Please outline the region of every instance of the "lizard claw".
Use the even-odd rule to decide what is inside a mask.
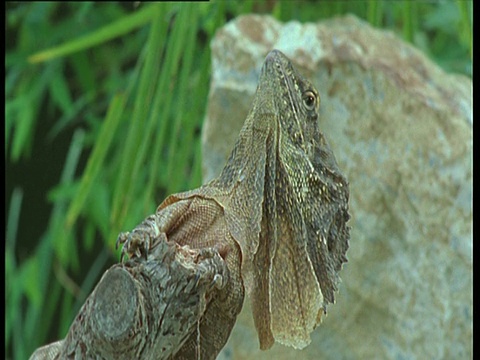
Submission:
[[[115,248],[118,248],[119,244],[123,244],[122,247],[120,259],[120,262],[123,262],[124,257],[126,254],[129,259],[135,257],[140,258],[143,256],[146,260],[151,241],[149,235],[136,229],[131,232],[126,232],[120,233],[117,239]]]
[[[119,246],[119,244],[125,244],[126,240],[127,241],[129,234],[129,232],[123,232],[118,235],[115,245],[115,250],[117,250]]]
[[[148,254],[158,237],[162,237],[162,232],[158,229],[157,220],[156,215],[152,215],[147,218],[132,231],[120,233],[116,242],[116,249],[118,245],[123,243],[121,261],[126,253],[130,259],[134,257],[140,258],[143,256],[146,260],[148,255]],[[165,237],[164,233],[163,237]]]

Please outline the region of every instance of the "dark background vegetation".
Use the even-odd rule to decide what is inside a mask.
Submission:
[[[5,325],[6,359],[26,359],[38,346],[64,337],[74,316],[105,270],[119,260],[119,252],[113,248],[118,233],[132,228],[150,213],[170,193],[193,188],[201,184],[201,160],[200,133],[206,105],[211,68],[209,43],[217,29],[236,16],[250,12],[269,14],[282,21],[314,22],[335,16],[352,13],[378,27],[388,29],[420,48],[445,70],[472,76],[472,1],[264,1],[213,1],[209,3],[6,3],[5,108],[6,212],[5,280],[6,320]]]

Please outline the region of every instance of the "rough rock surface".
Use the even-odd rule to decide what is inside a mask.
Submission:
[[[255,90],[261,65],[267,53],[275,48],[284,52],[317,87],[322,98],[320,124],[335,154],[340,167],[350,181],[352,225],[349,261],[340,274],[342,280],[336,304],[328,308],[328,316],[312,334],[312,344],[301,351],[277,345],[265,352],[260,352],[248,300],[220,359],[411,359],[472,358],[473,297],[472,276],[472,81],[465,77],[446,73],[419,51],[390,33],[376,29],[352,16],[321,22],[316,24],[280,23],[270,17],[250,15],[235,19],[219,31],[212,43],[213,73],[207,116],[203,130],[204,172],[206,181],[219,173],[244,121]]]

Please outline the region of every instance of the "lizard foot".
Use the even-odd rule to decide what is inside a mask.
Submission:
[[[224,259],[221,255],[219,249],[223,252],[227,251],[224,248],[220,249],[216,246],[212,248],[204,248],[200,249],[199,253],[198,253],[196,261],[200,264],[202,261],[205,264],[209,262],[213,262],[215,257],[222,259],[222,263],[224,264]],[[222,289],[225,285],[227,280],[226,279],[228,268],[225,267],[225,269],[219,270],[219,273],[215,274],[210,284],[210,288]]]
[[[159,236],[159,231],[154,220],[149,217],[132,231],[130,232],[124,232],[120,233],[116,241],[116,250],[121,243],[122,247],[120,262],[122,262],[125,255],[129,258],[137,257],[138,258],[144,257],[146,260],[149,250],[152,248],[155,238]]]

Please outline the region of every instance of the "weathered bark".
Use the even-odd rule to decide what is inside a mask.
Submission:
[[[65,339],[37,349],[30,359],[136,359],[176,359],[175,355],[190,336],[199,329],[202,316],[205,312],[210,300],[214,297],[217,290],[224,288],[229,280],[229,273],[225,262],[215,249],[192,250],[188,247],[161,240],[156,247],[150,252],[147,259],[135,259],[122,264],[117,264],[107,270],[98,284],[78,313]],[[197,354],[200,354],[201,336],[197,335]]]

